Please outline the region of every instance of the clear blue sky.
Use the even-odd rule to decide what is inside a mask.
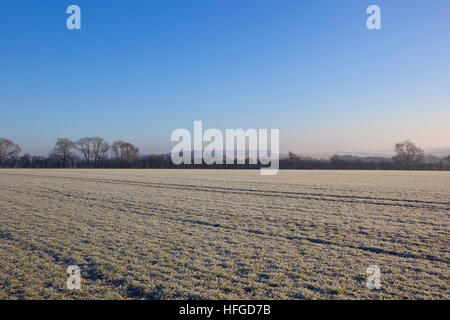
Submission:
[[[146,1],[54,0],[39,1],[1,0],[0,7],[0,136],[12,139],[26,152],[45,155],[58,137],[76,138],[99,135],[111,142],[120,138],[136,144],[145,153],[171,151],[170,133],[178,127],[192,130],[193,120],[203,120],[204,128],[280,128],[281,151],[290,150],[301,153],[340,151],[373,151],[390,149],[396,141],[409,138],[424,147],[450,146],[450,0],[345,1],[223,0]],[[366,7],[371,4],[379,4],[382,14],[382,30],[369,31],[366,27]],[[82,12],[82,29],[70,31],[66,27],[66,7],[71,4],[79,5]]]

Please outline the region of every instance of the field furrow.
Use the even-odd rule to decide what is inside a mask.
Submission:
[[[261,177],[258,170],[27,170],[1,169],[0,177],[0,298],[39,298],[204,299],[236,298],[287,299],[425,298],[446,299],[450,298],[449,279],[450,174],[445,172],[282,171],[275,177]],[[81,291],[69,291],[66,287],[66,267],[75,264],[81,268],[83,281]],[[365,286],[366,268],[374,263],[382,270],[382,290],[372,291]]]

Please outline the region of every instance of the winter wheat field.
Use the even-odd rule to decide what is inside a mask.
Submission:
[[[0,299],[295,299],[450,299],[449,278],[450,172],[306,171],[282,171],[276,176],[260,176],[257,170],[117,170],[1,169],[0,174]],[[371,264],[381,268],[381,290],[369,290],[366,286],[366,269]],[[81,270],[81,289],[70,291],[66,287],[68,265],[78,265]]]

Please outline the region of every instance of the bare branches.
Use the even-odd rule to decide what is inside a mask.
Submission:
[[[0,138],[0,162],[7,160],[17,159],[21,150],[21,148],[11,140],[4,138]]]
[[[79,139],[76,143],[76,146],[77,150],[81,153],[83,157],[86,162],[88,167],[90,167],[90,163],[92,155],[92,138],[87,137]]]
[[[56,143],[54,147],[50,153],[50,157],[59,160],[61,163],[63,168],[67,167],[67,162],[74,159],[75,155],[73,151],[76,147],[75,143],[70,140],[66,138],[58,138]]]
[[[407,168],[411,168],[413,166],[423,162],[424,160],[424,151],[409,140],[405,140],[407,141],[400,142],[395,145],[394,150],[396,154],[393,158],[394,162],[404,166]]]
[[[94,161],[94,165],[95,167],[99,167],[100,163],[108,158],[108,151],[110,150],[110,146],[103,138],[97,137],[93,137],[92,139],[91,137],[92,151],[92,156]]]
[[[76,143],[77,149],[81,154],[87,165],[87,167],[91,167],[92,162],[95,167],[99,167],[100,163],[108,158],[108,153],[110,146],[103,138],[97,137],[86,137],[79,139]]]
[[[137,148],[133,145],[131,143],[120,140],[121,141],[115,141],[112,146],[112,151],[114,155],[115,158],[121,163],[127,165],[129,165],[132,161],[137,159],[139,154],[139,149]]]

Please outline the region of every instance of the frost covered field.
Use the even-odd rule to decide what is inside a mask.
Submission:
[[[158,299],[242,299],[381,299],[385,298],[404,299],[450,299],[449,277],[450,172],[302,171],[282,171],[276,176],[260,176],[259,171],[233,170],[118,170],[0,169],[0,298],[37,298],[56,299],[79,298]],[[365,284],[367,266],[374,264],[381,268],[381,291],[370,291]],[[66,288],[66,267],[77,264],[81,269],[81,291],[71,291]]]

